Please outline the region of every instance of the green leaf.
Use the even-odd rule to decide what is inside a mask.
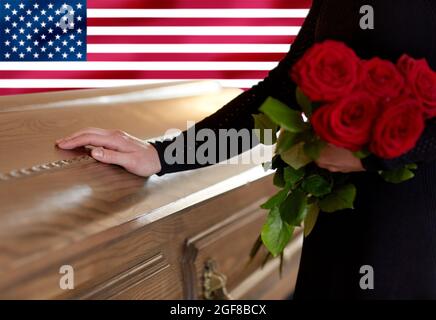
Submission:
[[[297,87],[296,92],[296,100],[299,105],[306,116],[309,117],[312,115],[312,104],[310,100],[303,92],[300,87]]]
[[[294,145],[296,144],[298,136],[294,133],[284,130],[283,129],[280,133],[278,140],[277,138],[277,143],[276,147],[275,152],[280,154],[288,150]]]
[[[312,231],[313,230],[317,220],[319,213],[320,209],[318,205],[319,204],[314,203],[310,204],[307,208],[307,213],[304,222],[304,236],[307,237]]]
[[[284,170],[284,178],[285,182],[290,184],[292,186],[302,178],[305,174],[305,172],[303,168],[301,168],[297,170],[291,167],[286,167]]]
[[[277,124],[284,129],[294,133],[302,132],[308,128],[308,124],[304,122],[301,113],[297,111],[292,109],[283,103],[276,99],[269,97],[265,101],[262,105],[259,110],[268,116],[273,122]]]
[[[265,246],[274,257],[278,256],[284,249],[292,237],[293,229],[295,229],[282,220],[279,209],[276,207],[269,212],[267,220],[262,229],[261,236],[263,242]]]
[[[356,193],[356,189],[354,185],[350,184],[346,184],[337,188],[333,190],[333,192],[329,194],[325,197],[319,201],[319,206],[322,211],[327,212],[333,212],[344,209],[353,208],[353,204],[355,199]]]
[[[289,191],[289,190],[290,189],[286,188],[282,190],[281,190],[270,198],[263,204],[262,203],[261,208],[266,209],[271,209],[275,207],[280,205],[286,198]]]
[[[297,170],[303,167],[312,161],[305,153],[304,150],[304,142],[300,142],[299,144],[295,145],[287,151],[281,154],[281,156],[282,160],[293,168]]]
[[[401,168],[392,170],[383,171],[382,170],[380,174],[383,179],[388,182],[393,183],[399,183],[412,179],[415,175],[413,171],[410,171],[417,169],[417,165],[415,164],[408,164]]]
[[[284,177],[284,169],[282,168],[278,168],[275,173],[273,179],[273,184],[278,187],[282,188],[284,187],[286,183]]]
[[[317,160],[320,156],[321,150],[325,147],[327,143],[319,138],[316,138],[310,141],[309,141],[304,144],[304,151],[307,156],[312,160]]]
[[[276,132],[278,128],[277,124],[272,121],[267,115],[263,114],[259,113],[261,114],[252,114],[254,121],[255,132],[256,135],[259,140],[260,143],[267,145],[271,145],[275,143],[276,143]],[[266,134],[266,130],[270,130],[271,132],[270,134]],[[265,141],[268,140],[270,141]]]
[[[321,197],[331,193],[332,189],[331,185],[326,179],[319,175],[314,174],[308,177],[303,180],[302,185],[303,190],[310,194],[311,194],[316,197]]]
[[[371,154],[369,150],[361,150],[359,151],[353,153],[353,154],[356,158],[361,159],[363,159],[367,157]]]
[[[279,208],[283,220],[288,224],[292,226],[299,226],[304,219],[306,213],[307,201],[307,197],[305,193],[299,189],[292,191],[282,203]]]
[[[415,170],[418,168],[418,165],[414,163],[409,163],[411,164],[407,164],[404,166],[408,169]]]

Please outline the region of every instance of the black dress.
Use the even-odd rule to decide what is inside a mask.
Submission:
[[[314,230],[304,243],[295,295],[296,299],[328,298],[335,299],[391,299],[436,298],[436,161],[436,124],[428,123],[425,132],[414,149],[402,157],[387,161],[371,156],[363,161],[366,172],[351,174],[358,191],[354,210],[345,210],[331,214],[321,214]],[[253,128],[252,114],[256,112],[266,97],[273,96],[290,105],[294,104],[295,84],[290,81],[288,70],[314,42],[332,39],[343,41],[356,50],[361,58],[376,56],[396,61],[401,54],[406,53],[416,58],[426,58],[432,68],[436,71],[436,0],[314,0],[311,11],[290,51],[265,80],[239,96],[215,113],[196,124],[196,130],[203,128],[217,130],[221,128]],[[391,184],[383,181],[375,171],[381,169],[394,168],[410,161],[420,164],[414,179],[400,184]],[[198,164],[172,165],[166,164],[163,155],[165,149],[173,140],[155,142],[162,164],[162,170],[158,175],[205,166]],[[364,5],[374,6],[375,30],[364,30],[360,28],[360,8]],[[370,265],[374,271],[374,290],[362,290],[359,284],[362,275],[359,271],[363,265]],[[190,151],[186,146],[185,153]]]

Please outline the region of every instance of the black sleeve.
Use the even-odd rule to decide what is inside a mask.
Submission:
[[[370,156],[362,160],[363,165],[367,171],[389,170],[399,168],[410,163],[418,163],[428,162],[436,160],[436,124],[435,120],[429,120],[426,124],[426,128],[413,149],[400,157],[388,160],[379,158],[373,155]]]
[[[278,65],[276,68],[269,72],[268,76],[262,81],[237,97],[210,116],[195,124],[195,128],[189,129],[180,134],[184,137],[183,159],[188,153],[193,152],[204,142],[196,140],[194,148],[186,143],[187,139],[187,134],[189,130],[197,131],[204,128],[212,129],[216,134],[219,129],[251,129],[255,126],[251,115],[257,113],[259,108],[266,98],[271,96],[291,106],[296,104],[295,99],[295,92],[296,86],[291,80],[289,74],[291,67],[303,54],[307,49],[313,45],[316,26],[320,9],[321,0],[314,0],[310,11],[299,33],[286,56]],[[177,139],[177,137],[169,140],[159,141],[152,142],[152,144],[158,152],[162,168],[158,175],[203,167],[210,164],[201,164],[197,162],[190,164],[167,163],[164,156],[166,148]],[[239,153],[246,151],[242,145],[237,152],[228,151],[225,158],[230,158]],[[250,145],[253,147],[255,142]]]

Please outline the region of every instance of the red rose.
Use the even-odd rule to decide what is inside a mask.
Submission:
[[[372,140],[370,146],[370,151],[381,158],[388,159],[394,158],[402,155],[411,150],[416,144],[424,129],[425,123],[423,114],[418,101],[408,97],[401,97],[390,102],[386,107],[383,112],[378,118],[375,124]]]
[[[399,70],[403,75],[403,76],[407,76],[411,70],[414,66],[416,62],[417,61],[406,54],[405,54],[401,56],[397,62],[397,66]]]
[[[331,102],[343,96],[347,96],[354,88],[359,78],[359,69],[360,61],[352,49],[340,42],[328,40],[324,42],[316,44],[307,51],[304,55],[294,66],[291,71],[291,77],[299,86],[304,93],[313,101]]]
[[[369,93],[385,100],[389,100],[400,95],[404,87],[404,77],[393,63],[389,61],[381,59],[377,57],[362,63],[362,85],[367,89]]]
[[[361,92],[355,92],[348,96],[340,100],[321,107],[315,111],[310,120],[315,131],[321,139],[334,145],[348,149],[352,151],[359,151],[363,147],[369,143],[372,126],[376,117],[379,113],[377,102],[374,98],[367,93],[363,91]]]
[[[420,102],[424,110],[425,115],[430,118],[436,116],[436,72],[432,71],[425,59],[415,60],[407,56],[402,56],[398,62],[399,65],[406,74],[407,84],[410,91]]]

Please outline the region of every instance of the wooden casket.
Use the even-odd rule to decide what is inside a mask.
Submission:
[[[286,250],[283,276],[278,275],[278,259],[270,259],[263,267],[264,251],[248,264],[250,250],[265,219],[266,212],[258,206],[275,192],[270,172],[265,172],[261,166],[252,164],[230,165],[221,164],[197,170],[165,175],[161,177],[140,178],[116,166],[99,163],[88,156],[88,150],[63,151],[55,147],[54,140],[84,127],[118,128],[145,140],[162,136],[168,128],[186,129],[186,120],[200,120],[240,93],[237,89],[220,88],[215,82],[193,82],[161,85],[73,91],[0,97],[0,299],[285,299],[292,293],[296,281],[302,238],[300,231]]]

